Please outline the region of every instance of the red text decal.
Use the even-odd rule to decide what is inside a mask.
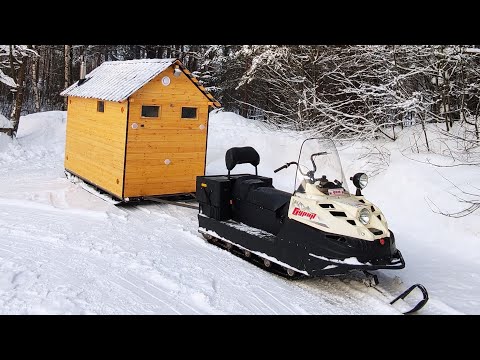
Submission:
[[[295,207],[292,214],[298,216],[303,217],[307,217],[311,220],[313,220],[316,216],[316,214],[307,212],[305,211],[300,210],[298,207]]]

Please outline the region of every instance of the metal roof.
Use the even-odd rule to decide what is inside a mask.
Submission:
[[[122,102],[174,63],[178,64],[190,79],[207,97],[217,107],[221,106],[208,91],[206,91],[183,65],[180,61],[174,58],[168,59],[147,59],[120,61],[111,61],[105,62],[85,76],[85,81],[79,86],[78,81],[59,94],[63,96],[73,96],[85,98],[91,98],[108,101]]]

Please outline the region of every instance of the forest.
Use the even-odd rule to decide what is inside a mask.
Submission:
[[[479,128],[480,94],[480,48],[474,45],[280,45],[0,45],[0,113],[12,121],[15,134],[20,116],[34,112],[65,109],[66,103],[59,93],[78,79],[81,55],[86,58],[87,73],[105,61],[151,58],[179,58],[199,79],[204,86],[221,102],[224,109],[280,127],[311,131],[336,138],[367,139],[382,136],[396,140],[396,128],[418,123],[424,131],[427,123],[443,123],[444,136],[452,137],[461,142],[461,147],[468,152],[478,147],[480,139]],[[424,140],[427,152],[431,150],[426,130]],[[455,124],[459,124],[455,132],[449,131]]]

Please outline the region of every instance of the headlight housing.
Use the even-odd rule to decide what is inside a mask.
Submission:
[[[360,189],[364,189],[367,186],[368,182],[368,176],[364,173],[356,173],[351,179],[356,187]]]
[[[366,209],[368,208],[364,208],[360,210],[359,215],[358,217],[360,222],[364,225],[366,225],[370,222],[371,214],[370,210]]]

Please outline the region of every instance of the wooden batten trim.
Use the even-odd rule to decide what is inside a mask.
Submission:
[[[124,155],[123,172],[122,193],[122,201],[124,197],[125,187],[126,172],[127,152],[128,138],[129,120],[130,100],[130,96],[126,102],[127,109],[126,116],[126,125],[125,136]]]
[[[205,175],[206,171],[206,163],[208,148],[208,143],[209,125],[209,119],[210,109],[207,109],[206,129],[205,146],[205,152],[204,163],[204,167],[203,176]],[[210,107],[210,101],[208,106]]]
[[[193,84],[210,100],[214,100],[213,105],[218,108],[220,108],[221,104],[217,101],[214,98],[203,86],[199,85],[199,80],[187,69],[185,67],[181,62],[181,61],[177,59],[172,65],[178,65],[180,69],[184,72]]]

